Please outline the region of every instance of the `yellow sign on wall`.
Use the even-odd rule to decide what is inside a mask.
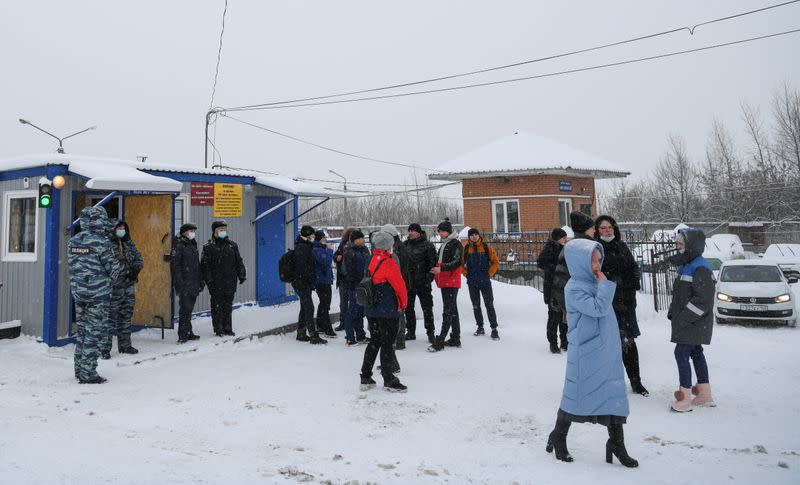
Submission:
[[[242,217],[242,207],[243,187],[241,184],[219,183],[214,183],[214,218],[221,218]]]

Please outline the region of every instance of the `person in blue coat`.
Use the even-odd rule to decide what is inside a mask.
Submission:
[[[315,238],[312,249],[315,265],[316,281],[315,286],[315,290],[319,299],[319,304],[317,308],[316,324],[319,331],[323,331],[327,337],[334,338],[338,336],[333,329],[329,313],[332,297],[333,273],[333,262],[334,252],[331,246],[327,241],[327,235],[324,230],[318,230],[314,233]]]
[[[609,438],[606,445],[606,462],[611,463],[613,454],[625,467],[636,467],[639,463],[629,456],[625,448],[623,430],[629,411],[618,326],[612,304],[617,284],[607,280],[601,269],[604,255],[602,245],[594,241],[576,238],[564,247],[565,260],[571,276],[565,288],[565,304],[568,317],[568,355],[564,389],[555,427],[548,437],[546,451],[551,453],[555,447],[557,459],[567,462],[573,461],[566,444],[566,436],[572,422],[604,424],[608,428]]]

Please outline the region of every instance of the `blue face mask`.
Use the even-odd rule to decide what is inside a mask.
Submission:
[[[223,239],[227,238],[227,232],[223,230],[219,232],[217,237],[221,239]]]
[[[115,233],[118,238],[122,238],[125,236],[126,232],[124,229],[117,229]]]

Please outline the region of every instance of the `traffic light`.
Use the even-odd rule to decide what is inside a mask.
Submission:
[[[50,208],[52,205],[52,183],[48,178],[42,177],[39,181],[38,203],[38,207],[43,208]]]

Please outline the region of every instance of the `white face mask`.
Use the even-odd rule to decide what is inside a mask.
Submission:
[[[196,233],[194,232],[187,232],[186,235],[187,239],[192,240],[194,240],[196,236]]]
[[[615,239],[615,236],[613,235],[609,235],[611,236],[601,236],[601,239],[606,242],[610,242],[609,243]]]
[[[125,236],[126,232],[124,229],[120,229],[116,230],[116,235],[118,238],[122,238]]]
[[[680,254],[684,254],[685,253],[685,249],[682,249],[678,250],[679,255]]]

